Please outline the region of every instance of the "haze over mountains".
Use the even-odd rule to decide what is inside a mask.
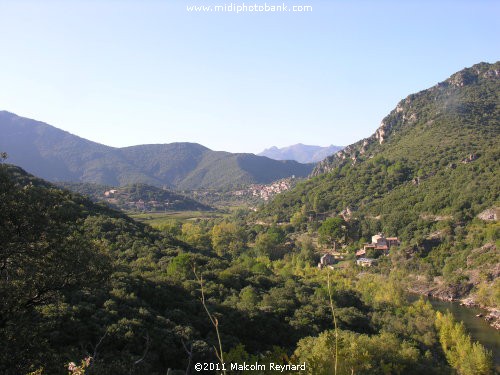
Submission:
[[[291,146],[279,148],[275,146],[266,149],[257,155],[268,157],[277,160],[294,160],[301,163],[315,163],[321,161],[327,157],[342,149],[343,146],[330,145],[325,147],[312,145],[306,145],[299,143]]]
[[[254,183],[267,183],[290,176],[305,177],[312,171],[313,165],[301,164],[295,161],[277,161],[266,157],[250,154],[213,151],[199,144],[187,143],[155,144],[116,148],[90,141],[44,123],[23,117],[4,111],[0,111],[0,150],[7,152],[9,156],[8,162],[21,166],[29,172],[51,181],[93,182],[106,185],[121,186],[136,183],[143,183],[159,186],[166,185],[175,189],[227,188]]]

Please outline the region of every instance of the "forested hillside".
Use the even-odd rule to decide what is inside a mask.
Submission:
[[[159,188],[154,186],[143,184],[134,184],[121,187],[115,187],[90,183],[73,183],[65,182],[56,185],[88,197],[95,202],[104,202],[117,209],[132,211],[145,211],[150,212],[174,210],[178,210],[182,211],[189,210],[198,210],[209,211],[214,209],[209,206],[165,188]]]
[[[331,349],[333,331],[332,308],[339,328],[339,373],[381,374],[391,368],[410,374],[442,374],[450,371],[439,343],[439,326],[434,326],[435,315],[430,306],[420,300],[410,305],[397,281],[379,274],[356,279],[356,269],[348,268],[331,275],[331,290],[325,273],[318,273],[314,266],[314,246],[306,240],[290,247],[285,230],[277,227],[267,228],[249,226],[235,216],[231,221],[206,222],[169,226],[160,232],[139,224],[120,214],[32,177],[15,167],[4,165],[0,167],[2,274],[0,287],[3,298],[0,326],[0,340],[7,344],[0,355],[0,372],[7,374],[65,374],[69,362],[86,369],[87,374],[131,373],[136,374],[165,374],[168,369],[178,369],[180,373],[193,373],[193,364],[200,361],[218,362],[213,348],[218,346],[216,333],[199,298],[203,287],[207,309],[217,318],[224,358],[228,362],[254,361],[285,364],[307,361],[310,374],[326,373],[333,363],[328,353]],[[488,375],[491,363],[482,348],[468,360],[484,363]],[[443,324],[454,325],[452,318],[447,316]],[[333,295],[329,303],[329,289]]]
[[[414,277],[413,288],[447,298],[462,298],[472,293],[488,307],[500,305],[498,258],[498,216],[480,213],[498,211],[500,184],[500,109],[500,63],[492,64],[481,63],[454,74],[448,79],[427,90],[408,96],[384,119],[374,135],[348,147],[318,165],[311,179],[298,185],[293,191],[279,196],[270,204],[262,208],[257,215],[261,220],[292,223],[299,228],[307,228],[314,231],[327,216],[341,216],[349,222],[350,232],[345,243],[355,248],[377,233],[396,236],[403,240],[407,259],[403,262],[410,276]],[[480,295],[490,295],[485,299]]]
[[[465,218],[469,220],[482,211],[497,203],[499,194],[500,118],[499,102],[500,84],[500,62],[492,65],[483,63],[455,74],[447,80],[430,89],[408,96],[384,120],[374,135],[346,148],[319,164],[313,173],[315,177],[299,185],[294,191],[278,197],[273,203],[262,210],[260,216],[277,216],[278,221],[287,220],[294,215],[339,214],[348,208],[354,216],[371,218],[374,225],[387,232],[396,233],[407,239],[415,238],[418,230],[415,226],[420,221],[425,222],[427,218],[438,216],[449,216],[457,220]]]
[[[172,188],[183,189],[213,188],[226,189],[253,183],[267,183],[290,176],[305,177],[313,170],[313,164],[301,164],[294,161],[278,161],[251,154],[233,154],[228,152],[214,151],[196,143],[179,143],[144,145],[120,148],[110,147],[84,139],[41,122],[21,117],[5,111],[0,111],[0,130],[2,134],[0,141],[0,150],[9,153],[9,161],[38,176],[54,182],[66,181],[73,182],[91,182],[105,185],[120,186],[141,183],[158,186],[166,185]]]

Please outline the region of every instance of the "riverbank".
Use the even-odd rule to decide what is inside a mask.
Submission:
[[[447,302],[452,302],[468,308],[478,308],[484,311],[476,313],[476,318],[485,320],[490,326],[497,330],[500,330],[500,309],[490,306],[485,306],[479,303],[470,292],[473,286],[453,286],[447,285],[439,278],[435,278],[433,282],[429,282],[422,280],[417,277],[414,283],[413,282],[408,288],[409,293],[417,294]]]
[[[425,299],[429,301],[435,310],[444,313],[450,311],[456,320],[463,323],[466,329],[473,341],[476,341],[483,345],[486,349],[490,350],[492,354],[496,372],[500,374],[500,330],[495,330],[483,319],[476,318],[478,314],[483,314],[486,312],[477,306],[470,306],[468,307],[458,301],[452,302],[439,299],[432,297],[425,297]]]
[[[476,302],[473,297],[467,297],[459,301],[460,305],[470,308],[476,307],[489,312],[483,315],[479,314],[475,317],[482,318],[489,323],[491,327],[495,328],[496,330],[500,330],[500,309],[494,308],[495,307],[484,306]]]

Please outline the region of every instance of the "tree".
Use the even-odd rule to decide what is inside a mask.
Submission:
[[[264,255],[269,257],[271,259],[278,259],[284,255],[284,248],[282,245],[285,239],[285,233],[281,228],[277,227],[271,227],[268,231],[264,233],[260,233],[257,237],[255,242],[255,246],[260,255]]]
[[[336,249],[337,243],[344,241],[347,234],[347,225],[345,221],[340,217],[335,217],[331,218],[328,218],[323,222],[318,231],[319,235],[319,239],[321,243],[329,244],[329,245],[333,244],[335,251]]]
[[[195,247],[202,249],[210,249],[210,237],[208,233],[199,225],[187,222],[182,225],[182,237],[186,242]]]
[[[259,297],[255,289],[251,286],[247,286],[240,291],[239,297],[240,301],[237,305],[239,309],[245,310],[250,312],[255,310],[257,309],[257,305],[259,302]]]
[[[178,279],[187,278],[191,275],[193,267],[193,262],[190,254],[186,253],[182,253],[172,259],[170,263],[167,268],[167,273],[171,276]]]
[[[101,245],[89,234],[82,229],[79,214],[74,211],[75,203],[68,195],[55,189],[49,189],[12,178],[8,171],[9,165],[0,165],[0,283],[0,342],[7,343],[0,354],[0,372],[5,373],[5,368],[10,368],[13,373],[25,373],[20,370],[25,362],[40,360],[46,349],[43,337],[52,320],[43,318],[48,314],[44,307],[62,305],[66,296],[76,293],[91,294],[106,282],[111,271],[111,262]]]
[[[215,225],[212,230],[212,246],[213,248],[219,256],[222,256],[229,253],[229,254],[236,255],[244,248],[245,244],[244,233],[236,224],[232,223],[222,222],[222,223]]]
[[[451,313],[443,314],[437,311],[436,320],[436,328],[438,329],[440,342],[447,359],[450,365],[457,370],[458,374],[463,375],[488,375],[493,373],[492,354],[485,349],[481,344],[471,341],[470,337],[466,332],[463,323],[460,324],[455,322]]]

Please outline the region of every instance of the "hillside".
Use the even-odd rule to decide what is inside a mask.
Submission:
[[[500,62],[493,64],[481,63],[456,73],[446,80],[429,89],[408,96],[386,117],[372,136],[347,147],[317,165],[311,179],[298,185],[294,190],[278,196],[256,214],[258,220],[290,221],[297,229],[315,232],[326,217],[343,216],[350,231],[343,241],[354,252],[374,234],[381,232],[402,239],[402,250],[392,258],[392,269],[405,276],[402,281],[413,291],[452,300],[471,296],[474,302],[493,309],[500,309],[499,234],[498,217],[494,215],[500,205],[500,163]]]
[[[332,145],[325,147],[310,145],[298,144],[281,148],[274,146],[265,150],[257,155],[268,157],[277,160],[294,160],[301,163],[315,163],[321,161],[327,157],[342,149],[342,146],[336,146]]]
[[[382,275],[357,280],[355,269],[340,270],[331,276],[335,295],[328,297],[326,275],[311,265],[316,259],[310,245],[303,244],[283,259],[269,260],[290,246],[285,242],[285,233],[280,227],[259,228],[236,221],[186,223],[180,228],[166,228],[160,233],[121,214],[31,176],[19,168],[0,164],[0,233],[2,275],[9,276],[0,278],[0,342],[9,342],[0,354],[0,373],[8,375],[33,373],[40,374],[68,374],[69,362],[95,375],[131,373],[141,375],[172,373],[193,374],[193,362],[218,362],[213,349],[219,344],[207,311],[216,317],[225,359],[230,362],[289,364],[306,362],[312,366],[312,373],[326,373],[331,361],[332,323],[329,306],[336,311],[339,331],[339,374],[351,373],[355,365],[359,374],[383,373],[389,368],[396,368],[408,374],[436,374],[451,373],[438,340],[441,335],[433,320],[454,327],[452,318],[436,316],[429,304],[422,301],[411,303],[404,298],[400,286]],[[459,331],[450,340],[458,339],[467,351],[459,357],[466,363],[481,364],[485,375],[491,373],[491,357],[480,345],[470,354],[471,342]],[[362,356],[352,361],[352,345]],[[257,234],[255,246],[247,239]],[[274,370],[260,372],[270,375]]]
[[[178,143],[136,146],[121,148],[115,148],[96,143],[79,137],[41,122],[21,117],[1,110],[0,115],[0,149],[8,153],[10,162],[19,166],[36,175],[51,181],[91,182],[105,185],[118,186],[140,183],[158,186],[166,185],[178,189],[211,188],[215,189],[228,188],[255,183],[267,183],[290,176],[306,177],[314,166],[301,164],[294,161],[278,161],[251,154],[234,154],[226,152],[213,151],[199,144],[187,143]]]
[[[165,188],[162,189],[154,186],[143,184],[136,184],[119,187],[114,187],[89,183],[60,183],[56,185],[88,197],[96,202],[104,202],[115,208],[127,211],[145,211],[149,212],[173,210],[178,210],[182,211],[189,210],[196,210],[209,211],[214,209],[210,206],[203,204],[195,200],[169,190]]]
[[[302,210],[318,214],[339,213],[348,208],[353,212],[374,217],[382,215],[381,224],[392,232],[401,232],[420,215],[453,215],[470,218],[498,201],[498,161],[500,149],[500,112],[498,107],[500,91],[500,63],[492,64],[481,63],[453,75],[445,81],[429,89],[407,97],[386,117],[373,135],[345,148],[317,165],[312,174],[313,178],[301,184],[293,191],[278,197],[274,202],[263,209],[262,215],[278,213],[281,220],[289,219],[295,212]]]

